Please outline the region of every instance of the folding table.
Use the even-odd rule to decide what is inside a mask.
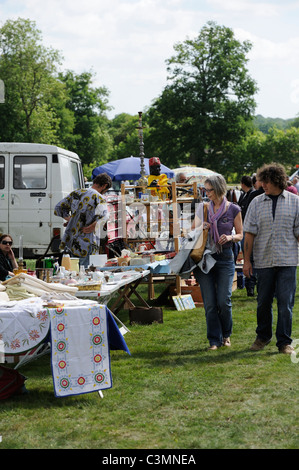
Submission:
[[[118,281],[110,282],[103,284],[100,291],[78,291],[75,295],[79,298],[86,298],[97,299],[101,303],[108,304],[117,293],[117,297],[111,305],[110,304],[111,313],[115,315],[122,307],[126,302],[133,309],[135,306],[131,298],[133,292],[141,302],[144,307],[151,308],[148,304],[136,290],[142,280],[150,274],[150,270],[145,270],[143,271],[126,272],[127,277],[122,278]],[[115,318],[120,321],[116,316]]]

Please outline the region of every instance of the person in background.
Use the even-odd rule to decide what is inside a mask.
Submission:
[[[183,184],[187,182],[187,177],[185,173],[181,172],[176,175],[176,183],[178,183]]]
[[[241,183],[242,193],[238,201],[238,205],[241,207],[242,215],[243,222],[246,214],[248,198],[251,193],[253,190],[252,182],[252,178],[250,176],[246,175],[241,178]]]
[[[295,349],[291,346],[292,316],[296,287],[296,273],[298,262],[299,221],[299,197],[285,190],[287,183],[287,176],[282,165],[274,163],[262,167],[257,174],[257,179],[261,181],[265,193],[258,196],[251,201],[244,222],[245,244],[243,273],[248,278],[252,273],[252,266],[250,258],[253,251],[254,264],[257,274],[257,318],[256,339],[250,348],[253,352],[261,350],[271,341],[273,316],[272,308],[274,295],[277,299],[277,308],[278,312],[276,332],[276,345],[280,353],[291,354]]]
[[[17,268],[18,266],[15,256],[12,249],[13,241],[12,237],[8,234],[2,234],[0,237],[0,280],[3,281],[5,280],[7,276],[14,276],[13,270]]]
[[[242,220],[244,224],[244,221],[250,196],[254,190],[251,176],[244,175],[241,179],[241,183],[242,193],[239,199],[238,204],[241,208]],[[245,278],[245,285],[247,292],[248,297],[254,296],[254,291],[255,281],[253,277]],[[244,233],[240,244],[241,250],[244,254]]]
[[[247,296],[252,297],[255,295],[254,290],[257,283],[257,275],[254,266],[253,256],[251,256],[252,270],[252,275],[249,277],[245,277],[245,287],[247,291]],[[247,206],[245,216],[246,216],[247,211],[250,204],[253,199],[258,196],[264,193],[264,188],[263,190],[262,182],[257,179],[255,174],[252,178],[253,187],[256,188],[248,195]],[[243,236],[242,246],[242,250],[244,250],[244,238]]]
[[[297,190],[298,194],[299,192],[299,179],[296,177],[294,177],[292,181],[293,183],[293,184]]]
[[[66,229],[60,245],[60,249],[70,253],[74,257],[80,257],[79,264],[87,268],[89,264],[89,255],[98,253],[100,248],[101,228],[108,220],[108,210],[106,201],[103,195],[112,185],[112,181],[109,175],[102,173],[93,180],[93,185],[87,189],[78,189],[72,192],[57,204],[55,208],[54,214],[58,216],[63,217],[66,221],[65,225]]]
[[[239,206],[228,201],[225,196],[227,192],[226,180],[220,175],[213,175],[205,180],[205,191],[209,198],[207,222],[204,222],[204,228],[209,228],[210,235],[217,247],[217,253],[212,255],[216,261],[214,265],[208,273],[204,273],[198,266],[194,269],[194,275],[201,288],[206,317],[207,329],[207,335],[210,345],[209,350],[216,350],[222,346],[231,346],[230,338],[232,331],[232,306],[231,302],[232,288],[235,271],[235,265],[232,247],[233,243],[240,241],[243,237],[242,219]],[[194,228],[200,221],[199,207],[194,223]]]
[[[287,185],[286,190],[292,193],[297,195],[298,193],[297,189],[293,184],[291,181],[287,181]]]
[[[250,194],[248,197],[246,214],[247,213],[248,207],[252,200],[256,197],[264,193],[262,182],[257,179],[256,176],[253,176],[252,180],[254,189]]]

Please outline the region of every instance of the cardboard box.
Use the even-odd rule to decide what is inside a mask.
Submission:
[[[118,260],[118,265],[121,266],[126,266],[130,265],[130,262],[131,258],[129,257],[123,257],[125,258],[119,257]]]
[[[136,307],[134,308],[130,308],[129,310],[129,314],[130,324],[134,323],[143,324],[151,324],[154,322],[163,323],[163,311],[161,307],[152,307],[148,308],[144,307]]]

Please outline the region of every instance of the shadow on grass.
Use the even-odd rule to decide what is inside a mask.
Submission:
[[[169,370],[169,368],[178,369],[183,368],[187,365],[205,366],[230,363],[244,361],[245,364],[252,365],[264,358],[265,360],[271,356],[276,356],[278,353],[272,349],[265,350],[257,352],[250,351],[249,348],[244,349],[220,348],[216,351],[209,351],[205,348],[197,348],[171,352],[172,351],[138,351],[129,356],[121,356],[121,359],[132,361],[132,367],[134,367],[134,360],[141,362],[144,369],[151,368],[156,368]],[[98,395],[99,405],[101,400],[97,392],[67,397],[55,397],[49,358],[43,357],[24,368],[21,373],[27,377],[26,385],[29,392],[27,395],[16,396],[4,401],[5,411],[20,409],[57,409],[66,407],[75,409],[79,409],[94,403],[94,397]],[[38,386],[34,385],[34,378],[42,382]],[[109,392],[109,389],[103,391],[104,395]]]
[[[18,408],[22,410],[25,409],[29,410],[32,409],[41,409],[45,410],[50,409],[69,408],[80,409],[84,406],[87,406],[92,403],[92,399],[91,395],[98,395],[99,402],[102,398],[98,394],[98,392],[92,392],[75,396],[61,397],[56,397],[54,393],[54,388],[49,391],[49,384],[46,389],[42,390],[38,387],[33,388],[30,384],[30,377],[28,377],[28,381],[25,383],[29,394],[21,395],[16,395],[11,397],[0,403],[0,412],[1,410],[1,403],[5,407],[5,411],[13,410],[15,412]],[[110,390],[103,390],[103,394],[104,394]]]
[[[265,350],[257,352],[251,351],[247,348],[238,350],[230,349],[223,347],[215,351],[210,351],[205,348],[181,350],[180,352],[143,351],[133,352],[131,358],[150,362],[152,366],[168,366],[170,365],[179,367],[187,362],[191,362],[198,365],[202,364],[217,363],[222,364],[242,360],[260,360],[262,356],[270,356],[277,355],[277,351],[269,350]]]

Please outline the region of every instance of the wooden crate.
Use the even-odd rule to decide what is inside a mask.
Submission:
[[[201,306],[203,305],[203,301],[200,287],[197,283],[194,285],[185,285],[186,281],[182,280],[181,283],[181,295],[184,295],[191,294],[192,297],[194,302],[197,306]],[[170,286],[170,295],[173,296],[178,295],[176,287],[174,285]],[[234,292],[237,288],[237,272],[235,272],[232,289]]]

